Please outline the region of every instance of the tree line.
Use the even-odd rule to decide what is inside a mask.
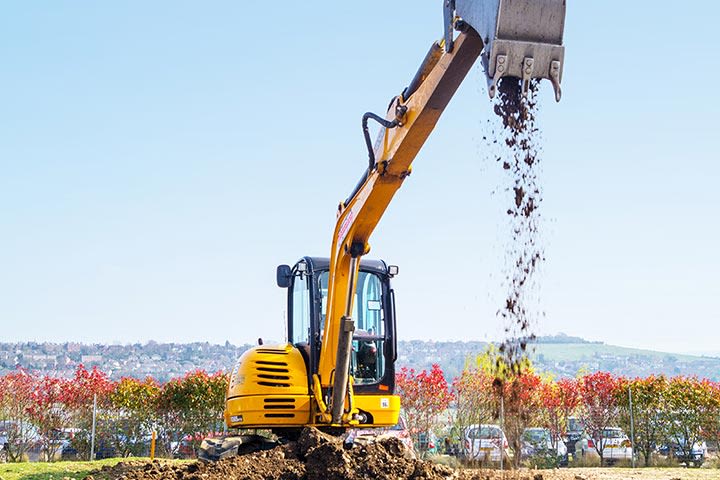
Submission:
[[[646,466],[650,466],[654,454],[659,446],[673,444],[684,450],[687,456],[696,442],[704,441],[717,445],[720,440],[720,383],[694,377],[682,376],[669,377],[652,375],[644,378],[628,378],[604,372],[581,373],[575,378],[556,379],[536,373],[526,359],[521,369],[506,368],[500,355],[491,349],[464,368],[460,375],[448,383],[439,365],[419,372],[404,367],[397,375],[397,384],[408,426],[418,445],[421,433],[444,428],[445,436],[455,442],[464,443],[464,433],[471,424],[501,424],[513,451],[520,452],[523,432],[527,427],[543,427],[550,431],[553,442],[561,441],[576,421],[593,442],[602,464],[604,457],[603,431],[611,427],[620,427],[630,436],[632,420],[634,433],[634,448]],[[513,461],[519,466],[520,455],[515,454]]]
[[[93,416],[95,411],[95,452],[105,450],[115,456],[130,456],[147,455],[151,432],[157,432],[157,455],[168,456],[175,454],[182,440],[187,439],[195,447],[205,436],[223,429],[222,415],[228,379],[226,374],[220,372],[212,374],[199,370],[161,384],[151,377],[143,379],[127,378],[114,381],[96,367],[89,371],[80,364],[72,378],[62,378],[19,369],[0,377],[0,430],[5,432],[5,453],[9,462],[26,460],[31,449],[39,449],[44,460],[56,460],[61,448],[70,446],[77,457],[86,459],[90,457]]]
[[[601,461],[604,455],[602,433],[605,428],[619,426],[629,435],[631,416],[634,424],[634,448],[648,466],[658,445],[673,443],[690,448],[699,440],[716,443],[720,441],[720,383],[687,376],[630,378],[600,372],[579,374],[576,378],[555,379],[536,373],[528,361],[520,370],[505,368],[500,356],[491,349],[469,363],[457,377],[448,382],[439,365],[420,371],[404,368],[397,374],[398,393],[402,396],[403,414],[418,445],[421,434],[447,427],[454,433],[456,442],[462,442],[468,425],[488,423],[501,424],[513,451],[520,452],[522,432],[528,427],[543,427],[549,429],[555,442],[570,430],[571,419],[577,419],[593,442]],[[201,369],[161,384],[151,377],[143,379],[125,378],[115,381],[96,368],[89,370],[80,365],[72,378],[60,378],[19,369],[0,377],[0,431],[6,432],[6,453],[10,462],[26,459],[30,448],[40,449],[45,460],[56,459],[60,448],[69,443],[79,458],[89,458],[94,409],[96,451],[107,447],[117,456],[146,455],[151,431],[157,433],[157,455],[174,456],[183,439],[193,449],[206,436],[223,430],[223,413],[228,377],[224,372],[209,374]]]

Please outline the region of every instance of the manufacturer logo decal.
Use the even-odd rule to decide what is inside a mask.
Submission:
[[[342,223],[338,233],[338,239],[341,243],[345,237],[351,225],[355,215],[352,209]]]

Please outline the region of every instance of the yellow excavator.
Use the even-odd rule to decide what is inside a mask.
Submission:
[[[288,290],[287,313],[287,343],[278,346],[259,345],[243,353],[232,370],[226,399],[225,422],[230,429],[269,429],[280,438],[293,438],[303,427],[313,426],[335,433],[354,427],[385,427],[397,424],[401,400],[395,393],[396,327],[394,294],[390,281],[398,272],[397,266],[362,258],[370,251],[369,238],[395,194],[411,172],[411,164],[470,68],[480,56],[487,77],[489,97],[494,97],[501,77],[516,77],[525,95],[533,79],[549,79],[559,102],[564,56],[563,36],[566,0],[443,0],[444,37],[433,44],[408,87],[392,99],[385,117],[367,112],[362,118],[362,127],[368,151],[369,163],[351,194],[339,205],[329,258],[304,257],[292,267],[283,264],[277,268],[277,285]],[[275,445],[261,435],[239,435],[203,442],[199,456],[210,461]],[[373,145],[367,125],[371,120],[380,124],[380,133]]]

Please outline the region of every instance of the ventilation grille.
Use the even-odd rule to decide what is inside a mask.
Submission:
[[[290,410],[295,410],[295,398],[268,398],[264,400],[264,410],[277,410],[281,409]]]
[[[266,398],[264,401],[264,408],[267,412],[263,415],[267,418],[294,418],[295,414],[287,411],[295,409],[295,398]]]
[[[257,385],[268,387],[289,388],[291,385],[288,364],[285,362],[269,361],[259,360],[255,362],[255,367],[257,371]]]

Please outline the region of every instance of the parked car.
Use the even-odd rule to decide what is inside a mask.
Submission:
[[[418,435],[418,449],[420,452],[424,452],[428,454],[437,454],[439,451],[439,442],[437,436],[432,432],[420,432]]]
[[[76,435],[82,431],[78,428],[63,428],[54,430],[54,436],[60,444],[57,454],[62,460],[76,460],[80,458],[77,450],[73,444],[73,441]]]
[[[707,457],[707,446],[706,442],[702,441],[695,442],[689,450],[684,448],[686,440],[684,439],[676,439],[673,443],[660,446],[658,450],[661,455],[669,456],[671,455],[678,461],[684,463],[688,466],[701,467]]]
[[[11,450],[15,456],[20,455],[23,460],[30,461],[36,461],[40,460],[41,446],[39,441],[40,435],[37,428],[33,425],[25,421],[7,420],[0,420],[0,434],[4,455],[9,460],[13,460],[10,454]]]
[[[361,443],[366,443],[389,437],[393,437],[399,439],[407,448],[410,455],[415,456],[415,451],[412,438],[403,417],[399,417],[398,423],[392,427],[380,428],[357,428],[349,430],[344,441],[346,444]]]
[[[633,456],[633,448],[630,440],[620,427],[609,427],[602,430],[599,449],[603,451],[603,457],[606,462],[612,463],[618,460],[631,460]],[[576,444],[576,455],[584,457],[589,456],[599,457],[598,450],[593,439],[589,435],[585,434]]]
[[[566,445],[560,437],[553,439],[550,430],[543,428],[526,428],[523,433],[521,439],[522,443],[521,450],[521,460],[534,459],[546,466],[567,466],[568,462],[568,453]]]
[[[500,462],[501,459],[506,460],[511,457],[507,439],[503,431],[498,425],[486,424],[477,424],[469,426],[465,431],[463,455],[467,460],[485,462]]]
[[[7,448],[8,441],[7,432],[3,430],[0,430],[0,463],[4,463],[8,461],[8,457]]]

